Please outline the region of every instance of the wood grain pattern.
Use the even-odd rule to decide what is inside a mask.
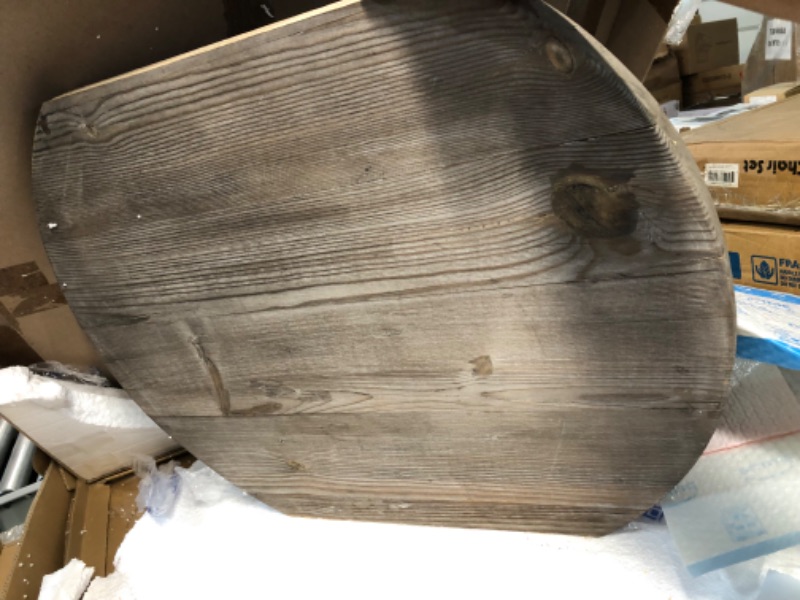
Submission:
[[[720,228],[696,167],[647,93],[608,53],[548,7],[535,1],[343,2],[46,103],[34,153],[34,181],[43,237],[69,303],[123,385],[176,439],[222,474],[282,510],[298,514],[464,526],[602,533],[624,524],[674,485],[702,452],[727,391],[734,339],[732,297]]]

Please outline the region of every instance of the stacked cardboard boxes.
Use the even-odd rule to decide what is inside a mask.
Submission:
[[[684,140],[696,160],[721,216],[731,259],[732,272],[735,280],[746,285],[800,295],[800,169],[800,129],[792,126],[800,117],[800,96],[792,96],[780,102],[769,104],[738,116],[684,133]]]
[[[690,25],[680,45],[674,48],[683,84],[683,106],[690,107],[711,103],[719,99],[741,96],[743,71],[739,61],[738,27],[736,19],[704,23],[697,23]]]

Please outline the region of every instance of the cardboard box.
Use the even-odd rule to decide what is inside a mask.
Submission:
[[[628,68],[635,77],[643,80],[651,65],[666,32],[670,18],[676,4],[674,0],[621,0],[615,1],[588,3],[598,5],[602,4],[602,16],[596,28],[589,28],[598,40]]]
[[[782,226],[724,222],[723,229],[730,258],[732,275],[736,283],[753,287],[794,294],[800,294],[800,229]]]
[[[736,19],[729,19],[720,21],[690,25],[681,44],[676,49],[676,53],[682,75],[691,75],[718,68],[739,64],[738,28]]]
[[[706,71],[685,77],[683,82],[684,104],[689,107],[711,102],[720,97],[739,96],[742,90],[743,67],[739,65],[733,65]]]
[[[64,565],[65,541],[64,537],[70,505],[71,495],[64,483],[57,467],[51,464],[46,473],[44,479],[31,507],[25,522],[24,537],[20,540],[4,546],[0,555],[0,598],[37,598],[42,578],[49,573],[59,569]]]
[[[644,85],[650,92],[658,103],[662,105],[671,101],[677,101],[680,106],[682,102],[683,88],[679,70],[677,58],[671,52],[661,58],[654,61],[644,80]]]
[[[789,38],[788,59],[772,58],[774,54],[771,50],[768,56],[768,45],[774,42],[774,36],[769,33],[776,28],[773,20],[765,18],[748,57],[744,74],[743,90],[745,94],[778,83],[800,81],[800,53],[798,53],[800,37],[800,28],[791,24],[791,32],[787,31]]]
[[[53,462],[46,467],[44,479],[27,516],[23,538],[0,548],[0,598],[15,599],[37,599],[43,577],[62,568],[73,558],[78,558],[95,569],[95,576],[106,576],[114,571],[113,559],[123,540],[140,516],[136,506],[139,478],[129,472],[114,478],[91,484],[75,478]],[[178,463],[188,466],[194,460],[186,454]]]
[[[789,97],[796,95],[800,92],[800,82],[796,81],[786,82],[776,84],[755,90],[745,95],[744,100],[745,103],[768,104],[784,100]]]
[[[800,118],[800,94],[778,103],[769,105],[683,133],[683,138],[704,176],[721,217],[746,221],[800,225],[800,127],[795,126]]]
[[[651,93],[660,106],[671,101],[677,101],[680,107],[683,103],[683,88],[682,83],[679,81],[652,91]]]
[[[680,83],[681,79],[677,58],[673,53],[668,55],[653,62],[643,82],[646,88],[651,91],[664,88],[677,82]]]
[[[99,357],[72,314],[56,280],[40,239],[31,193],[30,166],[33,133],[38,111],[42,102],[59,94],[223,38],[227,32],[222,3],[218,0],[138,0],[134,2],[119,0],[84,0],[79,3],[50,0],[31,2],[0,0],[0,186],[0,342],[11,338],[19,351],[5,348],[3,360],[6,364],[26,364],[34,353],[46,359],[83,366],[98,365]]]

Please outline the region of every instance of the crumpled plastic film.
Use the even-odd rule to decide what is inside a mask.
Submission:
[[[737,311],[737,356],[777,365],[789,369],[800,369],[800,297],[789,294],[740,286],[735,286],[735,292]]]
[[[765,579],[761,590],[757,600],[788,600],[800,598],[800,580],[776,571],[769,571]]]
[[[134,464],[134,471],[140,477],[139,492],[136,499],[137,507],[140,513],[146,511],[156,518],[169,517],[174,507],[179,489],[179,480],[175,472],[175,463],[171,461],[160,466],[156,465],[155,461],[149,457],[139,457]]]
[[[678,45],[682,40],[687,30],[699,8],[701,0],[681,0],[672,15],[665,38],[666,43],[670,45]]]
[[[737,359],[731,396],[721,423],[702,457],[686,477],[668,496],[662,504],[668,526],[688,570],[695,576],[800,544],[800,407],[800,403],[776,366]]]

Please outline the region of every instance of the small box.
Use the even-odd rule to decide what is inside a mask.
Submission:
[[[724,222],[723,229],[730,258],[732,275],[735,283],[758,288],[798,295],[800,291],[800,229],[782,226]]]
[[[682,42],[675,50],[682,75],[691,75],[718,68],[739,64],[738,28],[736,18],[719,21],[690,25]]]
[[[684,95],[684,102],[686,106],[694,106],[714,101],[717,98],[722,97],[739,96],[742,91],[743,68],[740,64],[718,68],[685,77],[683,89]]]

